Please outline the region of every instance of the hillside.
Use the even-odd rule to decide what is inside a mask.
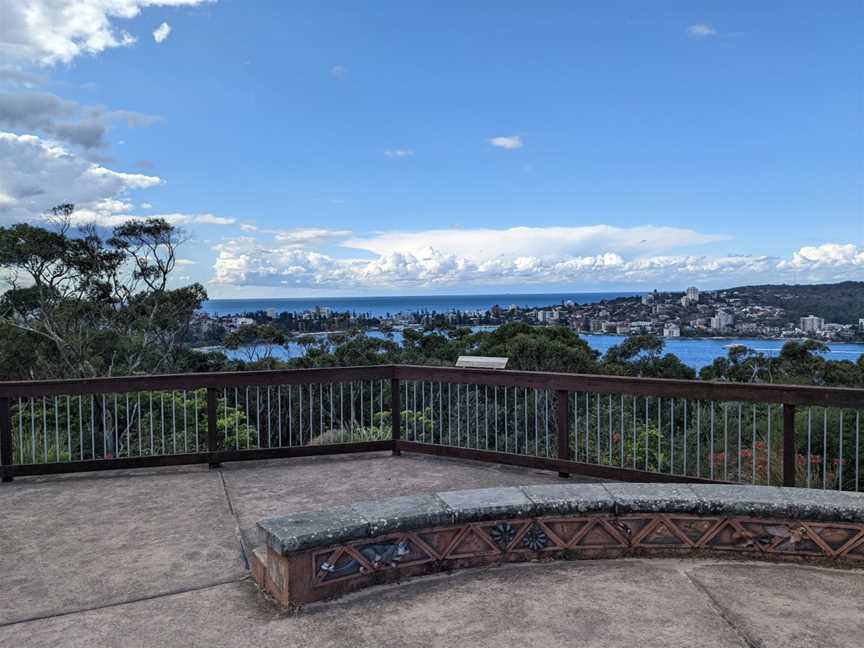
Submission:
[[[857,324],[859,318],[864,318],[864,282],[849,281],[833,284],[789,285],[759,285],[738,287],[719,292],[736,295],[754,303],[784,307],[789,321],[796,321],[800,317],[814,314],[823,317],[826,321],[847,324]]]

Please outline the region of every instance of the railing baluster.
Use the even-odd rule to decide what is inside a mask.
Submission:
[[[12,425],[10,402],[9,398],[5,397],[0,397],[0,466],[2,466],[2,482],[10,482],[14,479],[11,471],[11,467],[13,463]]]
[[[401,438],[401,414],[400,391],[399,389],[400,383],[399,379],[395,377],[391,379],[391,435],[393,443],[392,453],[395,457],[401,454],[400,442]]]
[[[783,416],[783,486],[792,487],[796,486],[795,471],[795,406],[790,404],[782,404]],[[809,487],[809,421],[808,423],[808,449],[807,462],[808,466],[807,475],[807,483]]]
[[[218,433],[217,404],[217,392],[215,388],[211,387],[207,389],[207,419],[208,447],[209,459],[208,463],[210,468],[217,468],[221,465],[218,460],[218,452],[220,448]]]
[[[561,390],[557,390],[557,455],[559,460],[569,461],[570,457],[569,440],[569,420],[568,422],[569,408],[568,403],[569,395],[567,391]],[[562,478],[566,478],[570,476],[569,472],[559,470],[558,476]]]

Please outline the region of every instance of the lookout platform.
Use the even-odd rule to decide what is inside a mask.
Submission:
[[[3,522],[0,540],[0,646],[493,646],[563,645],[720,646],[858,646],[864,627],[864,572],[854,569],[701,558],[626,558],[515,564],[428,576],[353,593],[335,601],[307,605],[300,614],[285,612],[257,589],[249,574],[247,559],[259,540],[255,525],[262,519],[389,497],[467,489],[563,483],[553,472],[409,454],[368,453],[357,455],[227,463],[215,471],[199,466],[21,478],[0,487]]]

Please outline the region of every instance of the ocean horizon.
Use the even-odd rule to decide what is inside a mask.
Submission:
[[[201,309],[204,313],[220,316],[270,310],[298,313],[313,310],[317,307],[330,309],[339,312],[347,312],[377,316],[402,313],[425,312],[444,313],[454,311],[470,311],[487,310],[496,304],[503,307],[514,305],[525,308],[532,308],[559,305],[568,300],[581,304],[597,303],[604,300],[644,295],[644,291],[609,291],[605,292],[507,293],[496,293],[469,295],[337,297],[212,299],[205,301]]]

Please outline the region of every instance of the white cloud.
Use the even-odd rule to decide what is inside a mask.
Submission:
[[[345,65],[338,64],[331,67],[330,72],[331,76],[337,80],[341,80],[347,78],[348,74],[348,69]]]
[[[852,244],[844,244],[827,243],[817,246],[804,246],[794,253],[791,260],[782,262],[782,267],[793,269],[810,269],[864,266],[864,249]]]
[[[129,191],[154,187],[162,183],[160,177],[118,172],[88,161],[55,144],[33,135],[20,135],[0,132],[0,191],[5,197],[0,213],[0,219],[7,221],[28,221],[40,218],[44,211],[59,203],[71,202],[93,212],[109,213],[128,204],[120,198]]]
[[[163,180],[156,176],[115,171],[71,153],[59,145],[36,136],[0,132],[0,223],[31,222],[42,220],[47,209],[61,203],[73,203],[76,207],[72,220],[73,225],[94,224],[105,227],[111,227],[140,216],[135,214],[129,195],[132,191],[153,188],[162,184]],[[205,213],[165,213],[148,215],[154,217],[161,217],[176,225],[232,225],[236,219]],[[143,203],[141,208],[148,208],[149,204]]]
[[[709,38],[717,35],[717,31],[710,25],[701,23],[690,25],[687,29],[687,33],[691,38],[700,39]]]
[[[166,22],[162,22],[152,33],[154,39],[156,43],[161,43],[165,41],[171,33],[172,29],[170,25]]]
[[[522,148],[523,144],[520,135],[513,135],[511,136],[501,136],[490,138],[488,141],[492,146],[512,150]]]
[[[458,256],[480,261],[493,258],[525,256],[552,257],[564,257],[572,255],[596,254],[597,250],[613,250],[628,254],[648,254],[666,250],[727,240],[732,237],[721,234],[705,234],[688,229],[647,225],[629,228],[624,228],[605,225],[586,226],[536,227],[516,227],[504,229],[444,229],[409,232],[405,231],[379,232],[346,240],[344,246],[381,254],[394,250],[415,251],[429,247],[450,252]]]
[[[399,158],[405,157],[409,157],[414,155],[414,150],[407,148],[400,148],[398,149],[388,149],[384,151],[384,155],[388,157]]]
[[[116,19],[127,20],[137,17],[143,8],[154,6],[195,6],[211,0],[0,0],[0,58],[10,62],[44,65],[67,63],[84,54],[97,54],[107,49],[128,46],[136,41],[135,37],[115,24]]]
[[[729,238],[669,227],[621,228],[605,225],[574,228],[558,227],[381,233],[357,236],[343,230],[311,228],[276,232],[266,240],[249,237],[228,238],[216,247],[214,283],[248,286],[364,291],[532,286],[672,286],[698,282],[704,285],[731,285],[761,281],[831,281],[864,277],[864,249],[851,245],[830,244],[799,249],[788,260],[769,256],[674,254],[670,251]],[[372,258],[358,258],[352,249],[374,254]],[[327,244],[335,253],[323,253],[322,246]]]

